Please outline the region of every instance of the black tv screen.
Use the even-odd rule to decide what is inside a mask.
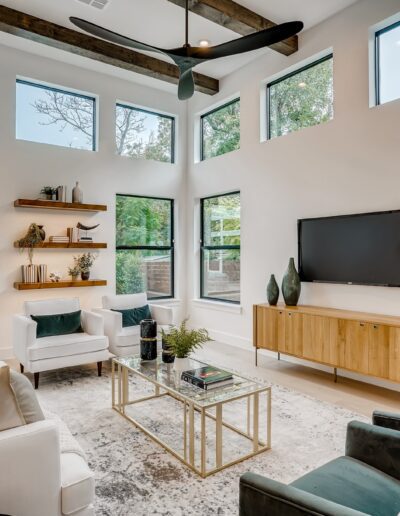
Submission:
[[[310,282],[323,282],[391,286],[400,286],[400,210],[384,212],[306,219],[298,220],[299,270],[301,281]]]

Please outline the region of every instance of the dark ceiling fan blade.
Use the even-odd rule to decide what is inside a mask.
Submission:
[[[192,97],[194,93],[194,80],[193,75],[192,68],[186,69],[180,69],[180,75],[178,87],[178,96],[179,100],[186,100]]]
[[[104,28],[92,23],[76,17],[69,17],[70,21],[79,28],[91,34],[96,37],[101,38],[116,44],[140,50],[155,52],[165,54],[163,55],[168,55],[168,51],[140,42],[119,34]]]
[[[222,44],[217,46],[207,48],[195,47],[189,48],[189,56],[193,58],[208,60],[247,52],[275,44],[293,36],[300,32],[304,26],[302,22],[298,21],[294,21],[281,24]],[[169,49],[167,53],[172,53]]]

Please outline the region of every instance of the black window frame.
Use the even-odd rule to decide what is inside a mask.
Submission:
[[[172,124],[171,125],[171,161],[165,163],[175,164],[176,154],[175,144],[176,142],[176,117],[172,115],[169,115],[143,108],[140,108],[133,105],[122,103],[124,102],[116,102],[115,108],[117,109],[119,107],[124,109],[128,109],[144,113],[148,115],[153,115],[159,117],[165,118],[171,120]]]
[[[400,20],[387,26],[375,32],[375,51],[374,49],[375,57],[374,55],[375,61],[375,102],[376,106],[382,105],[381,98],[381,79],[380,58],[381,54],[380,37],[382,35],[400,27]]]
[[[123,194],[117,193],[115,197],[128,197],[155,200],[170,201],[170,215],[171,219],[170,228],[170,246],[144,246],[146,245],[138,246],[120,246],[116,245],[116,252],[120,250],[148,250],[161,251],[163,250],[171,252],[171,268],[170,275],[171,293],[167,296],[160,296],[148,298],[150,300],[174,299],[175,295],[175,250],[174,227],[174,199],[162,197],[128,194]]]
[[[21,79],[17,77],[16,80],[16,84],[21,84],[34,87],[45,90],[59,93],[89,100],[93,102],[93,122],[92,127],[93,129],[92,146],[91,152],[96,152],[98,147],[97,142],[97,97],[73,91],[59,87],[48,85],[44,83],[38,83],[33,80]],[[44,144],[53,145],[65,148],[70,148],[70,147],[57,144],[46,143]],[[37,142],[30,140],[33,143],[44,143],[42,142]],[[77,149],[73,147],[73,149],[78,150],[88,150],[86,149]]]
[[[266,84],[266,102],[267,110],[266,117],[267,123],[266,132],[267,136],[267,140],[271,140],[271,121],[271,101],[270,88],[284,81],[318,65],[322,63],[330,60],[334,58],[334,53],[330,51],[330,53],[295,70],[282,76],[275,80],[271,81]]]
[[[211,250],[225,250],[238,249],[240,254],[241,245],[227,245],[211,246],[203,245],[204,241],[204,202],[211,199],[226,197],[233,195],[241,195],[241,191],[234,191],[228,193],[209,196],[200,199],[200,299],[202,299],[231,304],[240,305],[241,300],[237,301],[218,298],[204,295],[204,251]],[[241,288],[240,290],[240,296],[241,294]]]
[[[211,159],[204,156],[204,119],[208,116],[225,108],[231,105],[241,101],[241,97],[240,96],[223,104],[205,113],[200,116],[200,161],[204,161],[207,159]],[[220,155],[227,154],[225,153]],[[239,123],[240,125],[240,118]]]

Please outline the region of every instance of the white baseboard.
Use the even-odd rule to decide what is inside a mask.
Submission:
[[[11,347],[7,348],[0,348],[0,360],[8,360],[14,358],[13,348]]]
[[[216,330],[209,330],[208,332],[211,338],[214,340],[243,349],[250,350],[252,349],[252,341],[249,339],[235,335],[229,333]]]

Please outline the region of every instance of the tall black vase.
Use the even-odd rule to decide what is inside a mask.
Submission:
[[[165,363],[173,363],[175,359],[175,355],[169,352],[168,349],[169,349],[168,344],[164,336],[162,338],[162,361]]]
[[[140,322],[140,355],[142,360],[153,360],[157,358],[157,324],[155,320],[151,319],[145,319]]]

